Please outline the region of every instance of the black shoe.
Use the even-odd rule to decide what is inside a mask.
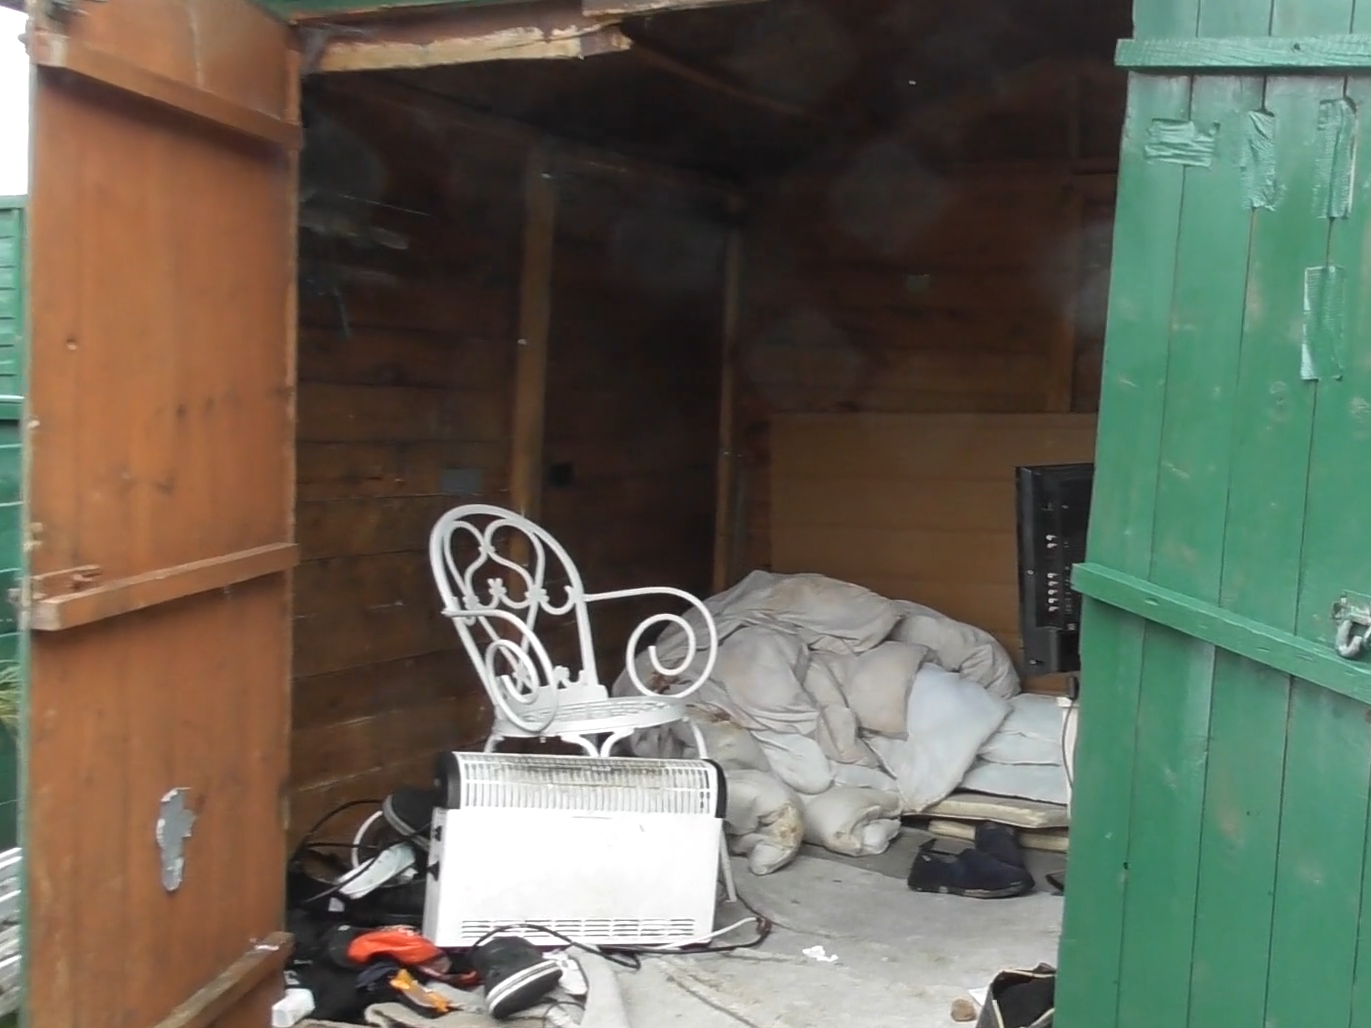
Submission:
[[[383,817],[390,827],[423,852],[427,854],[432,820],[438,797],[436,790],[405,786],[398,789],[385,798],[382,807]]]
[[[1007,825],[986,821],[978,824],[975,831],[974,844],[976,849],[1014,867],[1025,868],[1026,862],[1023,852],[1018,843],[1014,830]]]
[[[507,1018],[536,1004],[550,994],[560,982],[563,969],[554,961],[547,958],[526,939],[510,935],[494,938],[473,947],[469,959],[482,980],[488,1014],[497,1020]]]
[[[1025,895],[1033,890],[1034,878],[1023,868],[1011,865],[977,849],[968,848],[955,855],[933,851],[936,840],[931,840],[919,848],[907,879],[908,888],[920,892],[956,895],[980,899],[1007,898]]]

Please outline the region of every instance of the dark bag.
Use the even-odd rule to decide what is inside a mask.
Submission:
[[[1055,1011],[1055,968],[1043,964],[1032,970],[1015,970],[1003,971],[992,980],[986,1002],[976,1023],[976,1028],[1052,1028]]]

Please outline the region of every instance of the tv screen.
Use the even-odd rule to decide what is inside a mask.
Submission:
[[[1017,469],[1017,503],[1020,615],[1025,673],[1031,677],[1058,674],[1074,674],[1080,670],[1079,640],[1080,596],[1070,587],[1072,566],[1084,559],[1094,470],[1092,462],[1021,467]]]

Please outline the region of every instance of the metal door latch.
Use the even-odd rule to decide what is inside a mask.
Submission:
[[[1335,644],[1338,654],[1345,659],[1356,659],[1371,646],[1371,598],[1345,592],[1333,605],[1332,617],[1337,626]]]

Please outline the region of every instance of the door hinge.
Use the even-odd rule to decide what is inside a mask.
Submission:
[[[1335,646],[1340,656],[1350,660],[1358,658],[1367,648],[1371,635],[1371,598],[1346,591],[1333,603],[1332,618],[1337,628]]]

